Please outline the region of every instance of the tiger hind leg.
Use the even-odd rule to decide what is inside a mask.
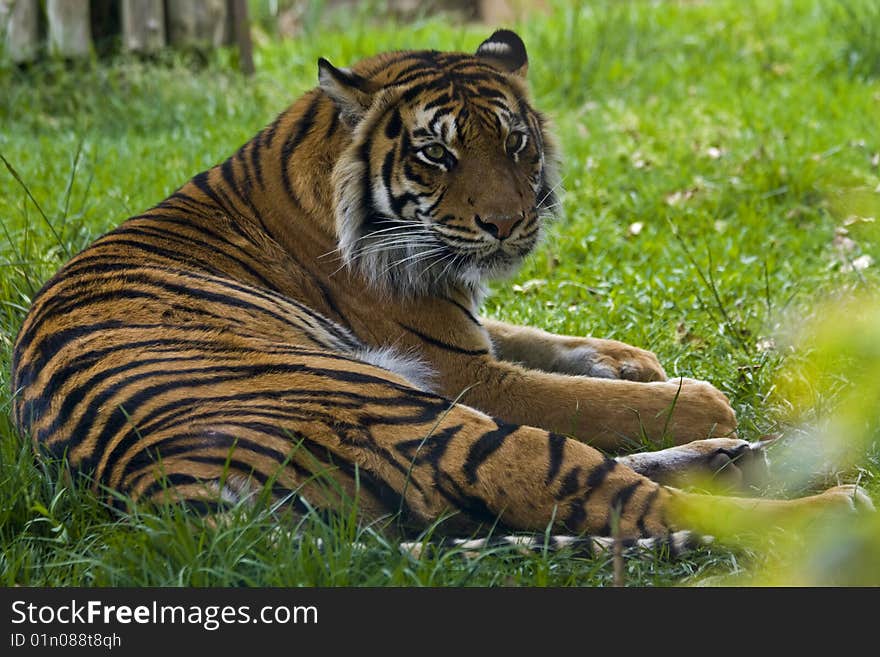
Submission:
[[[335,354],[264,351],[247,354],[247,377],[202,378],[190,381],[186,403],[158,388],[154,397],[129,400],[118,424],[124,434],[108,443],[96,473],[104,484],[143,500],[175,500],[210,505],[213,497],[234,504],[257,489],[271,487],[273,499],[288,499],[315,508],[332,508],[355,498],[365,520],[399,515],[401,525],[420,531],[441,519],[444,531],[462,536],[491,531],[526,531],[608,535],[615,524],[624,538],[664,536],[670,532],[663,510],[667,493],[654,482],[580,442],[533,427],[503,423],[469,407],[412,387],[407,380],[387,370]],[[231,362],[225,368],[236,372],[237,365]]]
[[[247,493],[242,481],[271,489],[274,498],[311,508],[335,508],[343,497],[355,501],[364,520],[399,516],[401,525],[423,530],[440,520],[445,534],[463,536],[516,531],[561,533],[576,536],[614,536],[625,541],[668,536],[680,528],[701,531],[699,515],[689,512],[709,506],[721,516],[731,509],[747,509],[752,514],[772,514],[791,509],[849,511],[854,503],[840,490],[791,501],[699,495],[667,488],[636,470],[648,461],[612,459],[583,443],[538,428],[501,422],[469,407],[411,387],[404,379],[378,367],[332,354],[265,352],[247,354],[247,377],[204,378],[202,385],[190,384],[190,394],[199,393],[181,409],[178,400],[151,399],[149,404],[128,404],[124,420],[130,431],[105,451],[100,470],[106,483],[148,499],[169,492],[152,482],[154,471],[161,470],[171,485],[171,498],[200,499],[207,493]]]

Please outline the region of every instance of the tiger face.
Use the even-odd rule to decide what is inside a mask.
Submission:
[[[393,53],[366,60],[348,70],[336,69],[325,60],[319,62],[320,87],[338,104],[340,120],[352,131],[352,141],[335,166],[333,176],[337,239],[344,262],[378,288],[400,295],[432,294],[456,285],[478,290],[486,280],[511,273],[536,245],[542,233],[542,224],[557,206],[557,155],[543,117],[529,105],[525,80],[527,57],[523,42],[511,31],[498,31],[472,55],[426,51]]]

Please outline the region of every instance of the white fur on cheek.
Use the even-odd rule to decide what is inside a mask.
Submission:
[[[365,171],[365,164],[356,158],[347,153],[341,157],[334,171],[333,178],[335,193],[336,217],[336,229],[339,248],[346,262],[349,262],[354,246],[361,234],[361,228],[365,218],[363,214],[363,199],[359,182]]]

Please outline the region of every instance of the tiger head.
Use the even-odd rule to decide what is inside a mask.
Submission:
[[[525,45],[515,33],[502,29],[481,44],[474,55],[432,51],[389,52],[360,62],[350,69],[338,69],[322,58],[319,62],[319,86],[337,104],[339,120],[349,129],[352,139],[333,169],[335,219],[338,247],[346,264],[359,272],[375,287],[402,295],[428,295],[457,285],[478,291],[486,280],[511,273],[542,236],[542,224],[557,206],[558,170],[556,151],[544,117],[530,106],[525,79],[528,63]]]

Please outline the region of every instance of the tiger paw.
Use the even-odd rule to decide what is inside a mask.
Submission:
[[[734,438],[712,438],[653,452],[644,452],[618,457],[617,461],[660,483],[679,486],[695,483],[706,483],[723,488],[740,490],[765,483],[768,478],[768,464],[765,451],[766,442],[750,442]]]
[[[824,510],[840,511],[854,513],[875,512],[875,507],[871,498],[863,488],[854,484],[837,485],[809,498],[803,498],[811,501]]]
[[[558,372],[601,378],[620,379],[643,382],[666,381],[666,374],[655,353],[617,341],[586,338],[578,343],[561,349],[553,368]]]
[[[736,415],[727,397],[719,390],[707,382],[688,378],[678,378],[667,381],[648,383],[628,391],[634,407],[638,409],[639,431],[655,442],[671,441],[674,445],[685,445],[695,441],[714,438],[734,438],[737,425]]]
[[[681,445],[697,440],[719,437],[733,437],[737,426],[736,415],[727,396],[708,382],[682,377],[659,385],[664,385],[664,395],[673,397],[670,402],[671,422],[667,425],[676,444]]]

